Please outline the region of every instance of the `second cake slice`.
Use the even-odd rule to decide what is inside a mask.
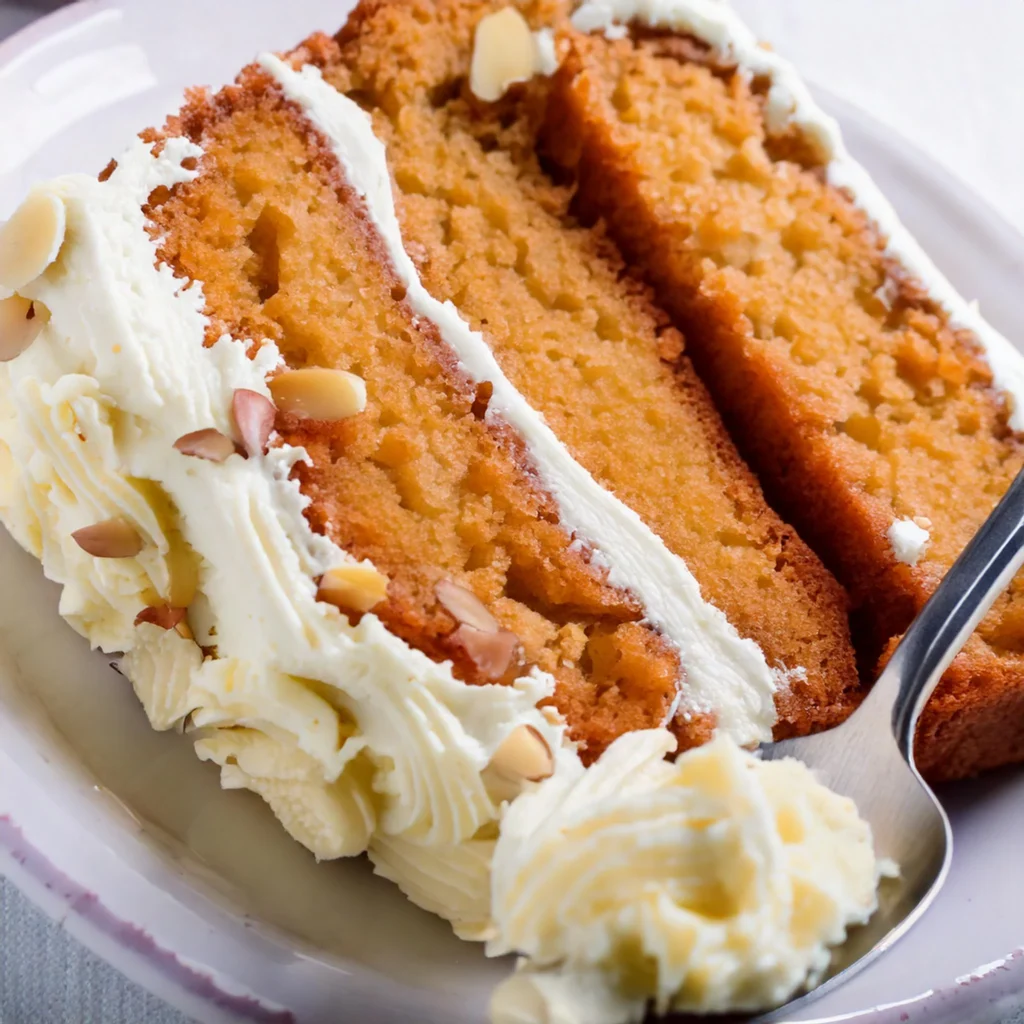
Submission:
[[[789,515],[851,592],[865,661],[870,665],[902,633],[1024,462],[1003,388],[1021,379],[1022,358],[961,299],[920,251],[862,169],[848,157],[834,122],[818,109],[791,66],[761,46],[726,4],[687,0],[652,9],[626,0],[599,1],[578,9],[552,93],[544,136],[547,154],[576,180],[576,210],[587,220],[603,219],[623,251],[649,277],[663,305],[687,334],[688,349],[736,438],[777,506]],[[922,719],[918,758],[932,777],[957,777],[1024,756],[1024,619],[1022,581],[1017,578],[955,662]]]

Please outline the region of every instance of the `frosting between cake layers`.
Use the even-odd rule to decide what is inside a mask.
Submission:
[[[680,711],[714,711],[720,728],[741,744],[769,740],[776,715],[774,705],[775,677],[755,642],[741,638],[723,613],[701,597],[699,585],[683,561],[634,512],[605,489],[576,461],[545,422],[505,376],[483,336],[468,326],[452,303],[437,301],[424,287],[402,243],[384,146],[374,133],[367,113],[325,81],[317,68],[308,65],[297,71],[275,56],[265,54],[259,62],[278,81],[286,97],[297,104],[330,143],[349,183],[363,198],[414,312],[434,323],[459,360],[461,368],[474,382],[489,381],[493,389],[486,416],[508,422],[523,440],[541,485],[557,501],[563,525],[593,552],[592,562],[607,569],[609,582],[636,595],[649,621],[678,649],[687,684],[678,702]]]
[[[805,979],[817,977],[829,963],[829,945],[842,941],[850,924],[865,922],[875,909],[879,867],[873,854],[870,831],[850,801],[826,790],[799,760],[763,762],[722,738],[680,756],[674,764],[663,759],[675,742],[661,730],[621,736],[589,771],[570,767],[519,798],[506,812],[495,852],[493,912],[499,936],[488,945],[491,952],[519,951],[529,958],[494,994],[491,1017],[500,1024],[600,1024],[643,1019],[648,995],[659,1009],[703,1013],[764,1008],[784,1001]]]
[[[771,81],[764,114],[769,131],[781,131],[794,125],[819,151],[827,163],[828,183],[849,190],[857,204],[887,240],[886,251],[926,287],[929,296],[945,310],[954,324],[974,332],[983,347],[996,385],[1013,399],[1009,424],[1015,429],[1024,429],[1024,354],[982,317],[975,303],[967,302],[946,278],[899,219],[895,210],[864,168],[848,153],[837,121],[820,108],[793,64],[764,46],[728,3],[720,0],[587,0],[572,14],[573,25],[581,31],[614,30],[632,21],[694,35],[751,76],[767,76]]]

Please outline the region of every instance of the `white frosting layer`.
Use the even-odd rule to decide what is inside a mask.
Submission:
[[[913,520],[904,518],[893,522],[887,533],[894,554],[897,560],[911,566],[915,566],[930,542],[930,533]]]
[[[643,1019],[646,997],[653,996],[657,1008],[704,1013],[762,1008],[784,1001],[801,983],[822,973],[830,959],[829,946],[842,941],[849,926],[866,921],[875,909],[879,873],[868,828],[850,801],[826,790],[800,761],[762,762],[722,737],[680,756],[674,764],[663,759],[676,743],[667,732],[656,730],[623,735],[586,771],[570,766],[514,802],[506,813],[494,855],[493,912],[498,935],[489,945],[490,952],[516,951],[527,956],[516,975],[495,992],[492,1014],[498,1022],[585,1024]]]
[[[771,82],[765,109],[768,129],[778,131],[794,125],[821,151],[828,161],[828,181],[835,186],[849,189],[857,203],[887,239],[887,252],[925,286],[931,298],[942,306],[955,324],[973,331],[983,346],[997,386],[1012,398],[1011,427],[1024,430],[1024,355],[982,317],[976,306],[962,297],[915,240],[864,168],[848,153],[838,123],[820,108],[794,66],[772,50],[766,49],[730,5],[719,0],[587,0],[573,15],[573,24],[582,31],[594,31],[638,21],[649,26],[693,34],[751,76],[767,76]]]
[[[261,57],[262,66],[278,80],[286,96],[301,107],[314,126],[331,142],[349,184],[361,195],[407,293],[406,300],[415,312],[437,325],[443,339],[458,356],[462,370],[474,381],[490,381],[493,391],[486,416],[507,421],[523,439],[541,485],[557,500],[563,525],[593,551],[592,562],[607,568],[609,582],[636,595],[648,621],[676,646],[687,678],[680,706],[683,711],[715,711],[719,727],[743,745],[769,739],[776,715],[774,705],[775,679],[756,643],[741,638],[723,614],[701,597],[699,586],[687,567],[637,515],[590,476],[504,374],[483,336],[470,328],[450,302],[440,302],[426,291],[402,243],[384,146],[374,134],[369,115],[323,80],[315,66],[296,71],[275,56]]]

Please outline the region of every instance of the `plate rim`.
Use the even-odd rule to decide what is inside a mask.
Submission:
[[[55,921],[88,950],[147,991],[182,1012],[191,1013],[202,1007],[204,1022],[249,1020],[281,1022],[298,1020],[290,1009],[267,1002],[231,979],[222,983],[201,964],[188,962],[183,951],[164,948],[149,936],[144,925],[117,917],[104,904],[99,895],[88,892],[28,839],[11,811],[0,812],[0,875],[16,887],[34,906]],[[929,186],[980,228],[985,235],[997,237],[1002,250],[1021,254],[1014,260],[1024,266],[1024,235],[966,180],[866,110],[809,80],[810,87],[826,109],[844,125],[852,123],[905,164],[929,166]],[[801,1024],[894,1024],[898,1021],[926,1020],[930,1008],[941,1002],[946,1012],[952,999],[962,1011],[998,995],[1007,988],[1007,971],[1013,975],[1010,991],[1024,989],[1024,935],[1021,946],[938,989],[929,990],[901,1001],[829,1017],[804,1018]],[[40,16],[0,41],[0,75],[35,47],[104,11],[120,9],[116,0],[77,0]],[[14,802],[36,798],[57,810],[57,803],[37,781],[27,776],[21,776],[34,793],[21,792],[5,782],[0,788]],[[157,893],[175,899],[166,889],[133,869],[139,883]],[[786,1024],[785,1008],[758,1018],[766,1024]],[[346,969],[349,980],[358,972],[380,979],[372,968],[352,964]],[[8,752],[0,748],[0,764],[18,769]],[[288,939],[284,932],[268,924],[270,937]]]

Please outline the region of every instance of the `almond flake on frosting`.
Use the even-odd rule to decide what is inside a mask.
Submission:
[[[43,304],[15,295],[0,301],[0,362],[6,362],[15,358],[27,349],[37,337],[49,319],[49,313]]]
[[[62,200],[53,193],[39,190],[31,193],[7,222],[0,227],[0,287],[16,291],[36,280],[57,258],[64,240],[66,228],[66,212]]]

